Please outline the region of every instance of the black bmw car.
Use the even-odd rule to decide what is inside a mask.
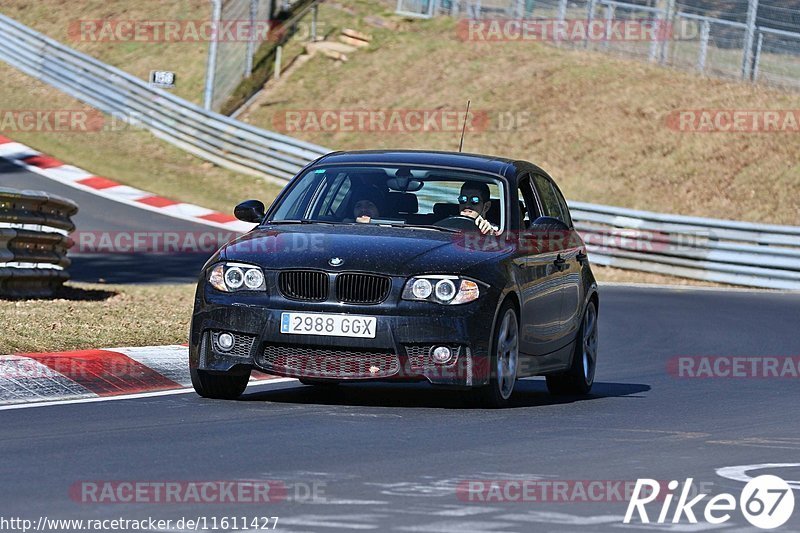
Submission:
[[[583,242],[574,229],[566,201],[549,175],[532,163],[471,154],[410,151],[368,151],[327,154],[304,168],[284,189],[269,209],[254,199],[236,206],[235,215],[259,226],[225,245],[206,264],[198,285],[190,335],[190,367],[194,389],[204,397],[233,399],[243,393],[252,370],[300,379],[304,384],[325,386],[345,382],[381,380],[424,381],[457,389],[474,389],[489,407],[506,404],[518,378],[545,375],[551,394],[587,394],[593,385],[597,358],[598,291]]]

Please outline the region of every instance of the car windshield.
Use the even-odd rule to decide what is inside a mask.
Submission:
[[[357,166],[334,166],[310,169],[295,182],[274,208],[269,218],[270,222],[366,223],[382,225],[442,228],[447,227],[464,229],[470,226],[467,217],[482,216],[501,232],[506,221],[503,182],[483,174],[466,170],[443,169],[426,167],[361,165]],[[457,223],[459,218],[466,220],[466,225]]]

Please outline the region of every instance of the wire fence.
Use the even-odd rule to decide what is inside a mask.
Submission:
[[[552,42],[561,46],[572,46],[628,56],[675,67],[696,70],[706,75],[755,81],[800,89],[800,4],[793,2],[791,6],[766,4],[757,0],[743,0],[732,2],[721,0],[691,1],[665,0],[620,1],[612,0],[397,0],[396,13],[405,16],[428,18],[439,15],[448,15],[471,21],[503,20],[508,24],[499,30],[502,39],[523,40],[527,38]],[[651,28],[650,38],[644,38],[638,33],[629,38],[618,34],[618,28],[627,24],[627,29],[635,25]],[[533,35],[507,30],[524,27],[527,22],[534,29]],[[564,31],[549,33],[542,21],[548,21]],[[599,37],[590,31],[597,27],[605,29]],[[587,30],[582,34],[573,31],[579,26]]]
[[[250,32],[247,38],[239,38],[227,39],[222,37],[212,40],[209,50],[204,106],[208,110],[219,111],[234,93],[242,82],[253,73],[259,49],[268,41],[275,41],[283,30],[282,25],[287,17],[291,15],[293,8],[304,0],[212,0],[213,7],[212,20],[222,35],[225,27],[235,27],[239,29],[246,29]]]

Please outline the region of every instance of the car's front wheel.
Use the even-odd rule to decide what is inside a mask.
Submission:
[[[584,395],[589,393],[593,385],[597,361],[598,330],[597,321],[597,310],[594,302],[590,301],[585,310],[580,331],[578,335],[570,369],[564,373],[546,376],[547,386],[551,394],[560,395]]]
[[[486,407],[497,408],[505,406],[512,394],[516,382],[518,362],[519,340],[519,321],[514,307],[510,302],[506,302],[501,309],[493,337],[492,350],[490,360],[490,383],[481,389],[482,402]]]
[[[244,391],[248,383],[250,377],[250,373],[229,375],[230,374],[212,374],[196,369],[190,369],[190,374],[193,387],[199,395],[206,398],[219,399],[237,399]]]

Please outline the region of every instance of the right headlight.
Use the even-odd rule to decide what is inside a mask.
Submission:
[[[440,275],[427,275],[410,278],[406,283],[402,296],[403,300],[422,301],[428,301],[446,305],[457,305],[475,301],[480,295],[480,289],[478,283],[472,280],[456,276]]]
[[[257,266],[238,263],[219,263],[211,269],[208,279],[209,284],[216,289],[225,292],[248,291],[262,291],[266,289],[265,279],[263,271]]]

